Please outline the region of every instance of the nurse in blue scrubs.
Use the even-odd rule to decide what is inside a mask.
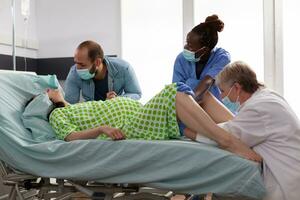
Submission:
[[[219,19],[217,15],[211,15],[206,18],[205,22],[201,23],[193,28],[187,35],[186,44],[183,51],[177,57],[175,61],[173,74],[173,78],[172,82],[182,82],[190,86],[194,91],[196,97],[209,86],[212,82],[217,74],[223,69],[226,64],[230,63],[230,55],[227,51],[222,48],[215,47],[218,41],[218,32],[222,31],[224,27],[224,23]],[[218,99],[221,100],[220,91],[218,87],[214,83],[209,91]]]

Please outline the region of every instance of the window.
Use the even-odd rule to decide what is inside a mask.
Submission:
[[[283,3],[283,37],[284,45],[283,44],[284,51],[284,57],[283,61],[284,65],[283,70],[284,68],[284,96],[299,117],[300,115],[300,108],[299,99],[300,95],[299,90],[299,83],[298,83],[300,71],[299,59],[298,58],[299,54],[298,50],[300,42],[300,28],[296,21],[300,18],[299,7],[300,9],[300,2],[297,0],[284,0]]]
[[[223,31],[219,33],[219,41],[217,46],[226,49],[231,55],[231,61],[242,60],[249,64],[257,74],[258,79],[262,82],[264,77],[263,38],[263,4],[261,0],[251,0],[247,1],[233,0],[228,0],[224,1],[220,0],[194,0],[194,20],[195,26],[201,22],[204,22],[206,17],[213,14],[217,14],[222,21],[224,22],[225,26]]]
[[[143,95],[141,100],[142,104],[146,102],[166,85],[172,82],[173,65],[176,57],[183,48],[182,37],[182,0],[122,0],[121,3],[122,51],[122,57],[132,65],[135,70],[137,76],[142,90]]]

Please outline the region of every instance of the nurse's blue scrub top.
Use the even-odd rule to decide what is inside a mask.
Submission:
[[[181,52],[177,57],[174,64],[173,77],[172,82],[182,82],[186,84],[192,88],[194,90],[205,76],[211,76],[214,80],[216,76],[229,62],[230,64],[230,54],[225,50],[221,48],[214,48],[212,51],[208,61],[203,70],[201,74],[199,79],[197,79],[196,74],[196,63],[192,62],[186,60]],[[220,100],[221,98],[221,94],[219,88],[215,85],[213,85],[210,90],[210,91],[216,98]]]

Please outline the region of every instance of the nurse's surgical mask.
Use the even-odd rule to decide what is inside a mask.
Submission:
[[[88,80],[94,78],[95,74],[95,71],[94,73],[90,73],[90,70],[93,66],[90,67],[85,69],[80,69],[76,68],[76,70],[80,78],[84,80]]]
[[[227,95],[227,96],[222,99],[223,104],[233,113],[236,114],[238,113],[238,109],[240,108],[240,102],[237,100],[239,100],[239,96],[238,94],[237,98],[235,102],[233,102],[228,98],[230,97],[228,97],[232,90],[233,86],[232,86],[229,91]]]
[[[196,62],[200,61],[200,57],[201,57],[200,55],[197,59],[196,57],[196,53],[198,50],[196,52],[190,51],[186,49],[183,50],[183,55],[186,60],[192,62]]]

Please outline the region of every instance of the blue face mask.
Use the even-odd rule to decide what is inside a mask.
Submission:
[[[95,75],[95,73],[92,73],[91,75],[90,70],[89,68],[87,69],[76,69],[78,74],[81,79],[86,80],[92,79]]]
[[[226,97],[223,98],[222,101],[225,106],[233,113],[236,114],[238,113],[238,109],[240,108],[240,102],[238,101],[239,97],[240,96],[238,96],[236,101],[234,102],[231,101],[228,96],[229,96],[229,95],[231,91],[233,86],[232,86],[229,92]]]
[[[183,50],[183,55],[186,60],[192,62],[196,62],[200,61],[200,57],[198,58],[197,59],[195,55],[196,53],[197,52],[193,52],[186,49]]]

